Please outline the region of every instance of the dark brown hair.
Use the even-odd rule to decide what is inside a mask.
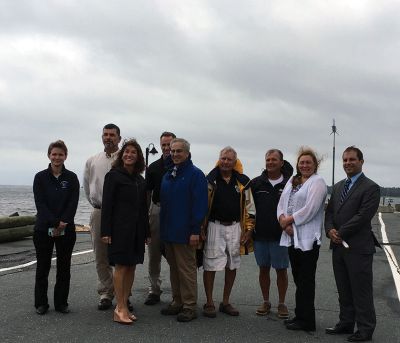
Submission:
[[[116,131],[118,136],[120,136],[120,128],[116,125],[112,123],[108,123],[110,124],[106,124],[103,128],[103,132],[105,128],[106,129],[110,129],[108,130],[115,129]]]
[[[363,160],[363,154],[361,150],[353,145],[354,146],[350,146],[345,149],[343,153],[352,151],[356,152],[357,157],[359,160]]]
[[[59,148],[63,150],[67,157],[68,151],[67,147],[64,142],[65,141],[59,140],[56,141],[51,143],[50,144],[48,148],[48,156],[50,156],[51,150],[54,148]]]
[[[299,150],[296,165],[296,175],[293,177],[292,182],[293,187],[297,186],[301,183],[301,179],[302,177],[298,166],[300,158],[303,156],[310,156],[312,159],[315,165],[315,169],[314,173],[317,173],[318,168],[322,159],[323,158],[318,157],[316,153],[311,148],[304,146],[302,146]]]
[[[143,172],[145,169],[145,164],[142,150],[136,139],[128,139],[124,141],[120,150],[118,153],[117,157],[113,164],[113,168],[123,168],[124,164],[122,160],[122,157],[127,147],[130,146],[134,147],[137,151],[137,160],[134,166],[134,172],[139,174]]]
[[[160,139],[163,137],[169,137],[176,138],[176,135],[174,133],[167,131],[165,131],[161,134]]]

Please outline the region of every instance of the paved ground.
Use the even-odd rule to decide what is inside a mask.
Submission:
[[[276,311],[267,317],[257,317],[255,311],[261,300],[258,282],[258,272],[253,255],[244,257],[232,295],[232,301],[241,312],[239,317],[233,318],[220,313],[215,320],[199,316],[198,320],[188,323],[178,323],[174,317],[164,317],[159,314],[160,309],[170,301],[170,287],[168,277],[168,267],[164,260],[162,275],[164,291],[161,304],[154,306],[145,306],[143,302],[146,296],[147,281],[146,276],[147,263],[138,267],[133,292],[133,300],[138,322],[131,326],[123,326],[112,322],[112,311],[101,312],[97,310],[96,275],[92,253],[73,257],[70,303],[71,313],[64,315],[54,312],[53,307],[46,316],[36,316],[33,306],[33,291],[35,266],[13,271],[0,273],[1,296],[0,301],[0,342],[7,342],[180,342],[306,342],[346,342],[346,336],[334,337],[325,335],[324,328],[337,322],[338,313],[337,294],[333,277],[329,251],[326,239],[321,250],[317,273],[316,301],[317,315],[317,329],[316,333],[296,332],[288,332],[276,315]],[[394,286],[392,275],[384,252],[380,249],[375,256],[374,265],[375,277],[374,281],[376,310],[378,323],[374,338],[375,342],[400,342],[400,306]],[[22,241],[0,245],[0,269],[5,267],[27,262],[34,257],[31,239],[27,239]],[[400,261],[400,213],[383,215],[390,242],[394,241],[393,250]],[[91,248],[89,234],[81,233],[78,239],[76,250],[86,250]],[[222,275],[216,275],[215,302],[221,300],[223,280]],[[294,305],[294,287],[291,276],[286,303],[292,312]],[[202,276],[199,272],[199,310],[205,299],[202,283]],[[51,270],[49,295],[51,300],[54,281],[54,268]],[[378,222],[374,217],[374,230],[380,240],[380,232]],[[275,287],[272,287],[272,301],[275,306],[277,297]]]

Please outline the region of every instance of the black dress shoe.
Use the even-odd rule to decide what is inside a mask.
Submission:
[[[68,307],[68,305],[63,305],[65,306],[59,306],[55,308],[55,311],[65,314],[68,314],[70,311]]]
[[[339,334],[351,334],[354,332],[354,328],[349,326],[343,325],[339,323],[334,326],[335,327],[326,328],[325,331],[326,334],[334,335]]]
[[[132,304],[129,299],[128,297],[127,303],[127,307],[130,312],[133,312],[134,309]]]
[[[46,314],[48,310],[49,306],[47,305],[41,305],[37,307],[36,312],[37,314],[42,315]]]
[[[146,299],[144,303],[146,305],[154,305],[160,302],[160,295],[154,294],[155,293],[150,293]]]
[[[107,298],[102,298],[104,299],[101,299],[98,305],[98,310],[107,310],[111,308],[112,306],[112,302],[111,300]]]
[[[372,339],[372,335],[370,335],[364,334],[359,331],[356,331],[354,334],[350,335],[347,339],[347,341],[352,342],[360,342],[371,341]]]
[[[317,329],[314,327],[312,327],[304,325],[301,323],[297,321],[294,322],[286,325],[286,328],[289,330],[295,330],[310,331],[314,331]]]
[[[282,322],[286,325],[291,324],[295,322],[296,322],[297,318],[296,320],[296,317],[292,317],[294,318],[286,319]]]

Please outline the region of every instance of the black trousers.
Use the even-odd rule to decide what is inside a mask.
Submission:
[[[51,237],[45,232],[34,231],[33,240],[36,252],[37,263],[35,285],[35,307],[37,308],[42,305],[44,306],[48,306],[48,298],[47,294],[48,288],[48,277],[51,265],[51,260],[54,246],[55,244],[56,250],[57,264],[56,281],[54,289],[54,307],[57,308],[68,305],[68,299],[70,283],[70,276],[71,258],[76,239],[76,235],[75,231],[71,232],[66,232],[65,235],[57,237]]]
[[[289,247],[289,256],[294,282],[296,286],[295,300],[296,304],[295,312],[296,320],[306,329],[311,330],[315,330],[316,326],[315,317],[315,309],[314,305],[315,295],[315,278],[317,263],[319,256],[319,251],[320,247],[315,241],[312,250],[307,251],[303,251],[299,249],[295,249],[293,246]]]

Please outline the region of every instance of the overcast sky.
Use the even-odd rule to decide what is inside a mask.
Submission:
[[[158,145],[160,133],[166,129],[190,141],[194,163],[206,173],[213,167],[221,148],[229,144],[236,149],[249,178],[257,176],[264,166],[264,152],[270,148],[280,148],[289,162],[294,163],[300,145],[309,145],[325,158],[319,171],[329,185],[332,178],[332,119],[335,118],[339,134],[336,138],[336,181],[344,177],[340,157],[345,146],[356,145],[363,150],[365,159],[364,172],[382,186],[399,186],[400,70],[400,1],[365,1],[279,0],[274,1],[162,0],[90,1],[0,0],[0,184],[30,185],[36,172],[47,167],[47,144],[57,139],[63,139],[70,150],[65,166],[78,174],[81,180],[86,158],[102,150],[101,137],[102,127],[110,121],[120,126],[122,138],[136,137],[143,149],[150,143]]]

